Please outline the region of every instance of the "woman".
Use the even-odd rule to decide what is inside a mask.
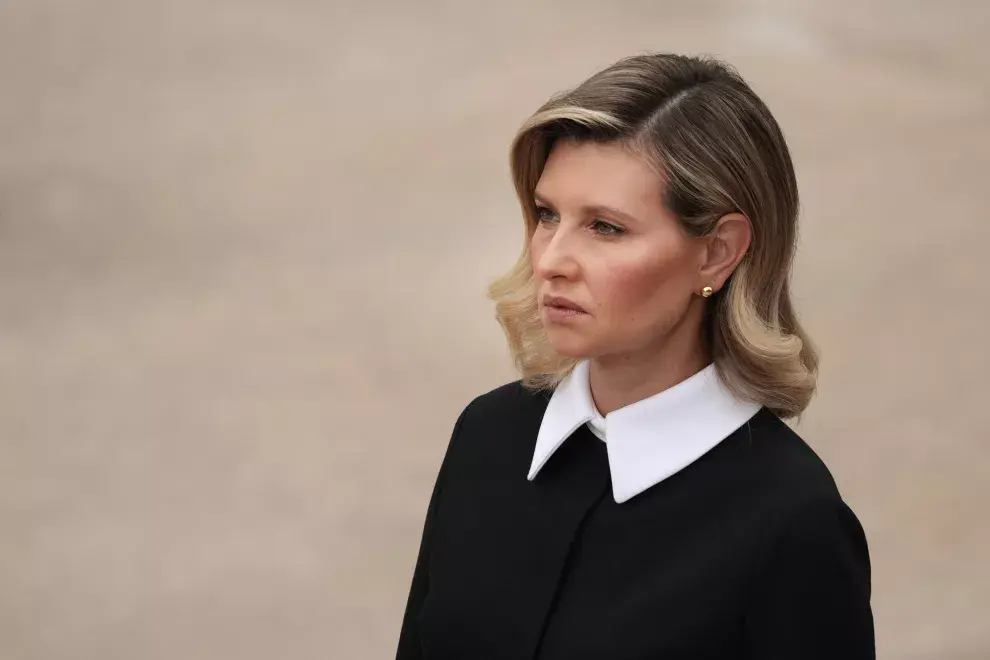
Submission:
[[[825,465],[781,419],[797,417],[808,404],[816,384],[817,356],[793,309],[788,285],[796,237],[798,198],[792,163],[781,131],[765,105],[730,67],[712,60],[657,53],[624,59],[546,103],[520,129],[511,151],[512,172],[526,222],[527,240],[521,259],[490,291],[522,379],[478,397],[459,416],[433,492],[399,642],[398,659],[667,659],[854,660],[875,657],[867,543],[858,520],[842,499]]]

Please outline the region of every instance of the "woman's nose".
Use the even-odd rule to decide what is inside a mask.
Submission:
[[[563,277],[569,279],[575,278],[580,269],[574,243],[574,239],[569,230],[559,227],[545,239],[545,243],[534,266],[534,272],[538,277],[548,280],[558,277]]]

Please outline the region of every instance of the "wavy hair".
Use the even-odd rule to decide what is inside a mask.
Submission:
[[[710,297],[702,331],[721,379],[738,397],[759,403],[785,418],[800,416],[816,389],[818,355],[792,307],[789,283],[797,236],[798,192],[792,161],[781,130],[767,107],[733,68],[717,59],[658,53],[627,57],[599,72],[576,87],[553,96],[521,126],[511,146],[509,164],[526,225],[523,252],[511,270],[491,284],[488,290],[524,385],[532,389],[553,389],[573,368],[578,360],[557,354],[550,345],[538,312],[537,287],[531,264],[529,242],[537,224],[534,190],[556,139],[622,143],[650,161],[664,177],[663,201],[689,236],[708,236],[722,216],[735,211],[746,215],[753,228],[752,244],[724,286]]]

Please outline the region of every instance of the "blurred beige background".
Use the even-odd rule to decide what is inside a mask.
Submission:
[[[775,112],[793,146],[805,213],[795,284],[800,308],[824,355],[820,394],[799,429],[826,460],[867,528],[873,559],[879,657],[901,660],[990,658],[990,527],[988,333],[986,179],[990,171],[990,4],[983,0],[938,2],[769,0],[416,2],[0,0],[0,656],[5,660],[272,659],[391,658],[429,492],[455,417],[472,397],[514,377],[483,289],[516,257],[523,231],[507,173],[507,147],[517,125],[554,91],[570,86],[622,56],[649,49],[718,54],[737,65]]]

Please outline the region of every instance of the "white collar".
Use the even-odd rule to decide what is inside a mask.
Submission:
[[[617,503],[624,502],[681,470],[698,459],[748,421],[762,407],[758,404],[743,401],[729,391],[719,377],[713,363],[706,368],[667,390],[604,415],[605,438],[614,498]],[[592,399],[589,382],[589,361],[583,360],[555,389],[542,420],[528,477],[531,482],[562,443],[584,424],[597,419],[600,424],[602,418]]]

